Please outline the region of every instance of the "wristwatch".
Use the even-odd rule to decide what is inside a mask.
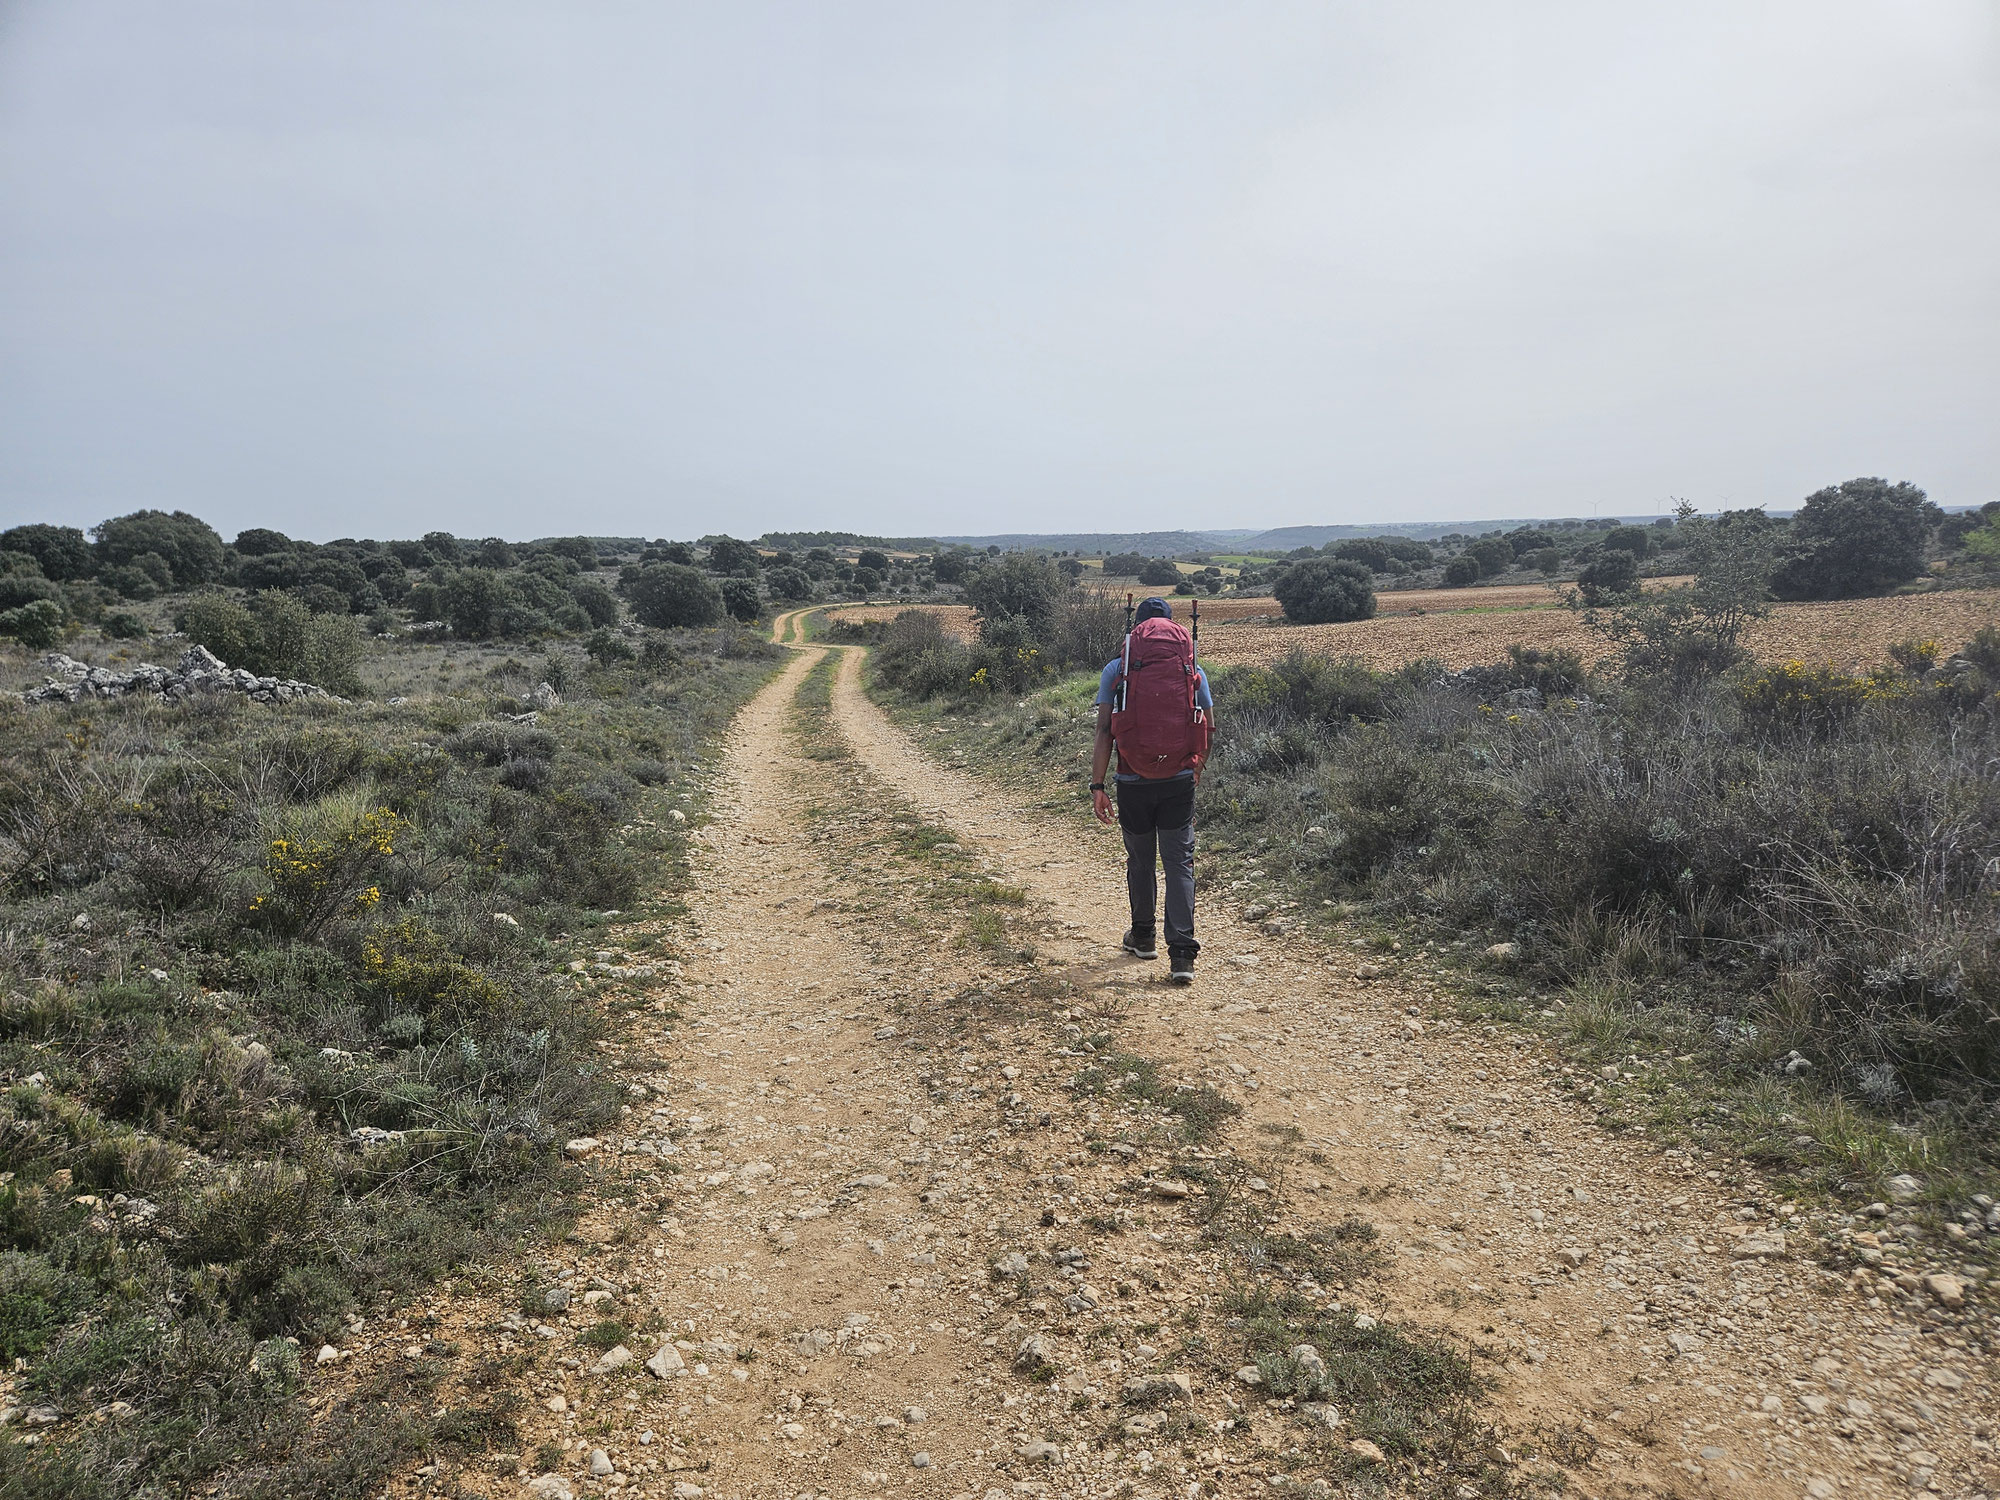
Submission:
[[[1089,784],[1089,790],[1093,792],[1102,792],[1106,790],[1105,783],[1101,782],[1093,782]]]

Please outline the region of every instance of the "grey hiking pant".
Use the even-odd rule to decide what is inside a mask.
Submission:
[[[1164,936],[1167,948],[1199,952],[1194,933],[1194,781],[1190,776],[1157,781],[1117,781],[1118,817],[1127,853],[1128,894],[1134,931],[1141,936]],[[1165,872],[1165,933],[1156,933],[1156,862]]]

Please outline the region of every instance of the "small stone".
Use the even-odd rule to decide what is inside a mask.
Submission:
[[[911,1456],[911,1464],[914,1469],[928,1469],[931,1465],[932,1461],[929,1453],[920,1451]]]
[[[895,1025],[885,1025],[876,1029],[873,1034],[875,1038],[884,1040],[893,1038],[898,1034]]]
[[[1519,943],[1506,941],[1493,944],[1485,949],[1485,957],[1498,962],[1510,962],[1518,958],[1520,951]]]
[[[558,1414],[562,1414],[568,1411],[568,1404],[565,1397],[558,1393],[547,1398],[543,1404],[548,1411]]]
[[[1016,1452],[1019,1457],[1031,1463],[1055,1464],[1061,1457],[1061,1448],[1054,1443],[1043,1440],[1030,1440],[1017,1448]]]
[[[1573,1269],[1581,1266],[1589,1255],[1589,1250],[1579,1247],[1564,1247],[1555,1251],[1555,1259],[1562,1265]]]
[[[1667,1335],[1667,1342],[1676,1352],[1684,1356],[1693,1353],[1701,1347],[1704,1341],[1699,1335],[1683,1332],[1676,1332]]]
[[[1699,1450],[1699,1457],[1706,1462],[1713,1462],[1718,1461],[1726,1457],[1726,1450],[1721,1447],[1713,1445],[1708,1445]]]
[[[923,1423],[929,1419],[929,1414],[924,1408],[917,1406],[911,1406],[904,1409],[903,1419],[907,1425],[915,1425]]]
[[[679,809],[670,809],[667,815],[670,821],[678,824],[686,822],[686,814]]]
[[[1598,1069],[1598,1077],[1604,1081],[1617,1082],[1621,1076],[1621,1069],[1615,1064],[1607,1064]]]
[[[1367,1462],[1374,1464],[1386,1463],[1386,1456],[1376,1444],[1366,1439],[1351,1439],[1347,1445],[1350,1451]]]
[[[1809,1414],[1817,1417],[1826,1415],[1830,1407],[1830,1399],[1822,1395],[1810,1394],[1799,1397],[1800,1404]]]
[[[1963,1378],[1950,1369],[1935,1368],[1925,1373],[1924,1382],[1929,1385],[1948,1390],[1959,1390],[1963,1385]]]
[[[1785,1235],[1778,1231],[1756,1231],[1744,1236],[1736,1242],[1731,1251],[1732,1257],[1736,1259],[1767,1258],[1784,1258],[1787,1253],[1787,1243]]]
[[[1378,1327],[1378,1320],[1367,1314],[1357,1314],[1353,1320],[1353,1326],[1359,1331],[1370,1331]]]
[[[528,1493],[542,1500],[574,1500],[573,1492],[567,1478],[559,1474],[547,1473],[527,1482],[525,1487]]]
[[[594,1477],[605,1478],[615,1472],[615,1467],[605,1450],[600,1448],[591,1450],[589,1457],[589,1471]]]
[[[571,1292],[567,1287],[555,1286],[544,1290],[541,1301],[545,1311],[561,1313],[567,1310],[571,1300]]]
[[[1895,1203],[1908,1203],[1918,1198],[1923,1193],[1923,1183],[1921,1179],[1911,1174],[1903,1173],[1890,1177],[1885,1185],[1890,1200]]]
[[[572,1159],[579,1160],[589,1157],[600,1149],[601,1143],[597,1138],[585,1136],[569,1140],[565,1145],[564,1154]]]
[[[1927,1293],[1944,1308],[1954,1310],[1963,1308],[1967,1283],[1960,1277],[1944,1273],[1926,1274],[1922,1279],[1922,1286]]]
[[[512,915],[502,912],[492,913],[492,919],[495,924],[512,928],[518,928],[521,924]]]
[[[1255,1365],[1248,1365],[1235,1370],[1235,1379],[1242,1384],[1249,1387],[1257,1387],[1261,1385],[1263,1379],[1260,1369]]]
[[[1014,1251],[1002,1256],[992,1267],[992,1275],[996,1278],[1015,1278],[1027,1276],[1029,1269],[1029,1263],[1025,1253]]]
[[[686,1365],[681,1353],[672,1343],[664,1345],[646,1361],[645,1368],[658,1379],[667,1380],[686,1375]]]
[[[1803,1076],[1811,1072],[1813,1065],[1809,1059],[1796,1050],[1792,1050],[1777,1065],[1778,1071],[1784,1075],[1794,1077]]]
[[[1172,1200],[1186,1199],[1191,1195],[1192,1189],[1187,1183],[1174,1179],[1155,1179],[1148,1183],[1149,1190],[1156,1197]]]
[[[1034,1374],[1055,1368],[1055,1352],[1052,1342],[1044,1335],[1030,1334],[1019,1345],[1012,1363],[1016,1370],[1028,1374]]]
[[[634,1362],[636,1357],[629,1348],[621,1344],[609,1350],[590,1366],[588,1373],[594,1376],[601,1376],[612,1373],[624,1368]]]
[[[323,1365],[339,1360],[339,1350],[333,1346],[323,1344],[316,1354],[315,1361],[316,1365]]]

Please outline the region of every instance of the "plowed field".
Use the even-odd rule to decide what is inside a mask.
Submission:
[[[1547,587],[1510,585],[1481,589],[1411,591],[1378,595],[1380,614],[1370,621],[1308,627],[1285,626],[1274,599],[1254,598],[1202,601],[1202,655],[1217,662],[1268,662],[1301,645],[1312,651],[1360,658],[1381,669],[1424,657],[1439,657],[1456,668],[1504,658],[1508,644],[1570,649],[1593,661],[1606,654],[1607,644],[1559,606]],[[1889,644],[1912,637],[1934,637],[1955,648],[1981,626],[2000,621],[2000,590],[1968,590],[1916,596],[1777,606],[1773,616],[1751,631],[1748,644],[1761,659],[1800,660],[1852,669],[1880,663]],[[973,611],[967,606],[927,605],[954,635],[971,640],[976,629]],[[871,604],[836,607],[828,615],[851,620],[887,620],[909,605]],[[1175,600],[1177,619],[1187,601]]]
[[[1607,654],[1607,643],[1562,609],[1539,608],[1508,611],[1390,616],[1346,624],[1294,627],[1271,622],[1221,621],[1202,632],[1203,655],[1216,662],[1269,662],[1298,646],[1326,654],[1358,657],[1379,669],[1434,656],[1457,668],[1501,659],[1510,643],[1570,649],[1593,661]],[[2000,621],[2000,590],[1969,590],[1896,598],[1781,605],[1749,634],[1748,645],[1762,659],[1793,659],[1851,669],[1880,663],[1889,644],[1912,637],[1934,637],[1955,648],[1983,625]]]

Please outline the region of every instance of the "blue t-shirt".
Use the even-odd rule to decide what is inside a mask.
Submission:
[[[1101,673],[1099,690],[1095,702],[1101,706],[1113,702],[1123,661],[1122,656],[1109,661]],[[1195,669],[1197,705],[1206,710],[1213,711],[1212,695],[1204,673],[1197,665]],[[1116,771],[1113,779],[1120,782],[1134,782],[1146,779],[1132,773]],[[1192,769],[1178,773],[1174,779],[1194,776]]]

